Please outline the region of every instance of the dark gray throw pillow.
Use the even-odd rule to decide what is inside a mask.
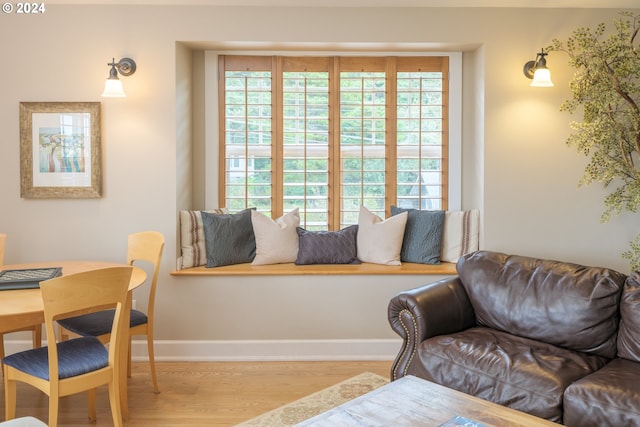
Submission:
[[[407,209],[391,206],[391,212],[393,216],[403,212],[408,212],[408,215],[401,252],[401,261],[425,264],[440,264],[441,249],[445,215],[445,211],[441,210],[427,210]]]
[[[256,246],[254,233],[251,218],[251,210],[247,209],[235,214],[214,214],[203,211],[201,213],[203,224],[207,257],[207,267],[215,267],[227,265],[251,262],[254,258],[256,253]]]
[[[357,257],[357,237],[358,225],[352,225],[338,231],[309,231],[297,226],[296,230],[299,238],[299,246],[297,258],[295,264],[299,265],[310,264],[359,264],[360,262]]]

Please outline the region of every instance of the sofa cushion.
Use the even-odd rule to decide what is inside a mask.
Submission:
[[[640,362],[640,272],[633,272],[626,280],[623,291],[620,304],[620,309],[621,319],[617,343],[619,356],[633,361]]]
[[[605,365],[608,359],[560,348],[552,345],[479,326],[461,332],[429,338],[421,343],[418,350],[418,355],[425,373],[423,377],[443,385],[486,400],[556,422],[562,422],[563,392],[568,385]]]
[[[458,273],[476,314],[476,321],[480,324],[517,335],[549,343],[561,347],[612,358],[616,356],[616,337],[619,320],[618,308],[625,277],[622,273],[605,268],[589,267],[568,263],[486,251],[479,251],[461,257],[457,264]]]
[[[568,387],[564,395],[564,424],[570,427],[601,427],[640,426],[640,381],[640,363],[618,358],[612,361],[602,369],[575,382]]]

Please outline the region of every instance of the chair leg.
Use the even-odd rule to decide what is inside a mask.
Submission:
[[[16,381],[12,380],[8,380],[8,366],[3,366],[4,380],[5,404],[5,419],[8,420],[15,418],[16,410]]]
[[[116,393],[119,400],[119,407],[120,409],[119,413],[121,413],[122,420],[129,420],[128,394],[127,385],[128,385],[126,381],[120,381],[117,383],[116,390],[118,387],[120,392]]]
[[[122,418],[120,397],[119,390],[119,384],[117,380],[109,383],[108,386],[108,390],[110,405],[114,427],[122,427],[123,423]]]
[[[153,336],[150,333],[146,336],[147,340],[148,351],[150,370],[151,374],[153,383],[154,393],[158,394],[160,391],[158,385],[156,372],[155,363]]]
[[[0,360],[4,358],[5,357],[4,344],[4,334],[0,334]]]
[[[49,403],[49,412],[48,427],[57,427],[58,423],[58,419],[59,395],[57,390],[50,390]]]
[[[87,391],[88,407],[88,417],[90,422],[96,422],[97,418],[96,407],[96,390],[95,388]]]

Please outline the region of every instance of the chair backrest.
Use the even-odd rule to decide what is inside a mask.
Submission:
[[[41,282],[40,287],[42,293],[49,360],[49,377],[51,381],[58,381],[58,361],[54,320],[116,307],[109,348],[109,365],[115,366],[115,360],[119,353],[123,335],[129,325],[123,322],[124,310],[133,267],[123,266],[106,268],[62,276]]]
[[[7,235],[4,233],[0,233],[0,266],[4,265],[4,258],[6,245],[6,241]]]
[[[131,234],[128,237],[127,263],[132,266],[136,261],[144,261],[153,264],[153,274],[151,280],[148,302],[147,312],[147,316],[152,322],[154,312],[156,288],[164,245],[165,240],[163,234],[155,231],[144,231]]]

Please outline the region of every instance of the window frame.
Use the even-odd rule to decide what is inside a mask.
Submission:
[[[442,178],[448,182],[448,193],[442,197],[448,201],[447,210],[459,210],[461,205],[461,194],[462,172],[461,168],[462,86],[462,52],[359,52],[293,52],[205,51],[205,108],[207,120],[205,125],[206,147],[205,174],[206,180],[204,184],[206,205],[215,207],[224,204],[224,168],[219,167],[223,161],[224,151],[222,127],[218,125],[220,113],[224,108],[224,98],[218,96],[220,73],[218,55],[267,56],[299,57],[303,55],[356,57],[357,56],[447,56],[449,61],[449,93],[448,108],[445,114],[448,116],[448,174]],[[282,211],[282,200],[276,196],[273,205],[273,213],[274,217]],[[332,212],[333,217],[329,223],[339,224],[340,212]],[[274,173],[274,184],[280,179]],[[333,155],[333,162],[340,160]]]

